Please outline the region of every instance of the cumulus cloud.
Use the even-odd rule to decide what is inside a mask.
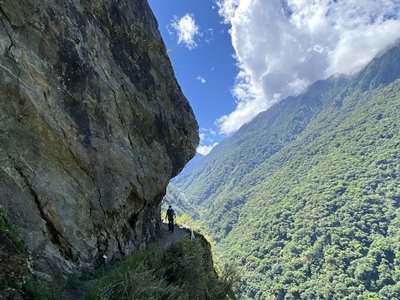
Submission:
[[[201,154],[205,155],[209,154],[214,147],[218,145],[218,142],[215,142],[214,139],[217,134],[217,133],[214,129],[210,128],[209,129],[205,128],[200,128],[200,133],[199,135],[200,139],[200,143],[196,151]]]
[[[199,75],[196,77],[196,81],[197,80],[204,84],[207,82],[205,78]]]
[[[218,0],[219,13],[231,27],[230,33],[239,71],[232,91],[237,103],[236,110],[222,117],[217,121],[221,133],[226,134],[234,132],[260,112],[267,109],[274,103],[290,95],[299,94],[313,82],[337,73],[354,74],[367,64],[376,54],[392,44],[400,38],[400,2],[396,0],[354,0],[348,1],[332,0]]]
[[[180,18],[176,16],[172,19],[170,26],[171,30],[169,29],[170,34],[177,36],[178,40],[178,44],[183,44],[187,48],[191,50],[197,47],[196,37],[201,35],[199,27],[196,23],[195,19],[193,14],[187,14]]]
[[[201,154],[205,156],[211,152],[214,147],[218,145],[217,141],[216,143],[215,143],[211,145],[202,145],[198,146],[197,151],[196,149],[197,153]]]

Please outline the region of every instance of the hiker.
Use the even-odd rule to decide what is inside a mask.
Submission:
[[[169,207],[166,213],[166,219],[168,219],[168,222],[169,232],[174,232],[174,218],[176,215],[170,204]]]

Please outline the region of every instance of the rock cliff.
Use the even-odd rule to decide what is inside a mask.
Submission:
[[[176,80],[154,17],[145,0],[73,0],[69,1],[47,0],[1,0],[0,5],[0,195],[2,209],[6,211],[10,221],[30,250],[37,269],[71,272],[93,266],[95,260],[105,255],[110,259],[146,245],[159,231],[160,203],[170,178],[176,175],[194,154],[198,139],[198,128],[193,113]]]

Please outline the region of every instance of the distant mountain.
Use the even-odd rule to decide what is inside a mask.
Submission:
[[[218,254],[241,267],[242,282],[238,290],[241,299],[400,299],[400,118],[400,46],[396,45],[372,61],[364,70],[352,77],[334,77],[314,83],[303,95],[288,98],[260,115],[215,149],[188,172],[174,179],[173,184],[184,194],[184,198],[197,206],[202,213],[201,219],[206,229],[218,242]]]
[[[198,208],[194,206],[191,202],[187,200],[185,196],[179,188],[173,184],[175,178],[170,181],[173,183],[168,185],[166,195],[163,200],[162,205],[162,217],[164,217],[165,212],[168,208],[169,205],[172,205],[175,212],[176,212],[177,216],[181,216],[185,214],[190,215],[192,218],[197,219],[199,218]],[[185,177],[191,174],[192,170],[198,166],[202,162],[205,156],[196,152],[196,155],[189,161],[181,172],[179,176],[180,180],[184,180]]]
[[[205,156],[199,153],[195,153],[197,154],[186,164],[184,168],[179,175],[179,179],[177,180],[184,180],[184,178],[190,174],[191,174],[192,170],[194,169],[204,160]],[[175,180],[175,178],[170,181],[174,182]]]
[[[171,183],[167,188],[167,192],[162,202],[162,218],[165,218],[166,211],[171,204],[177,216],[188,215],[194,219],[199,219],[199,214],[198,210],[199,208],[187,201],[185,195],[176,187]]]
[[[250,123],[242,127],[235,136],[216,146],[209,155],[189,171],[179,175],[172,181],[174,185],[187,192],[185,197],[194,203],[209,207],[214,200],[215,196],[219,195],[223,190],[233,188],[241,178],[265,161],[299,136],[307,126],[310,121],[327,103],[332,96],[347,82],[342,79],[332,79],[327,81],[320,81],[311,86],[307,93],[299,97],[290,97],[261,114]]]

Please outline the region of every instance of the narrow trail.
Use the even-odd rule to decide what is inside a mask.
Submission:
[[[158,242],[159,248],[160,250],[164,250],[166,249],[174,243],[181,240],[186,237],[190,239],[190,231],[186,229],[180,228],[176,226],[175,227],[174,232],[172,233],[168,231],[168,224],[162,222],[161,227],[161,237],[159,241]]]
[[[174,243],[186,238],[190,239],[191,234],[189,230],[175,226],[173,233],[169,232],[167,223],[161,223],[160,232],[161,234],[159,239],[155,241],[155,243],[160,251],[163,251],[167,249]],[[80,282],[79,286],[70,288],[65,291],[64,300],[76,300],[83,299],[87,291],[96,283],[97,279],[93,278],[86,281]]]

